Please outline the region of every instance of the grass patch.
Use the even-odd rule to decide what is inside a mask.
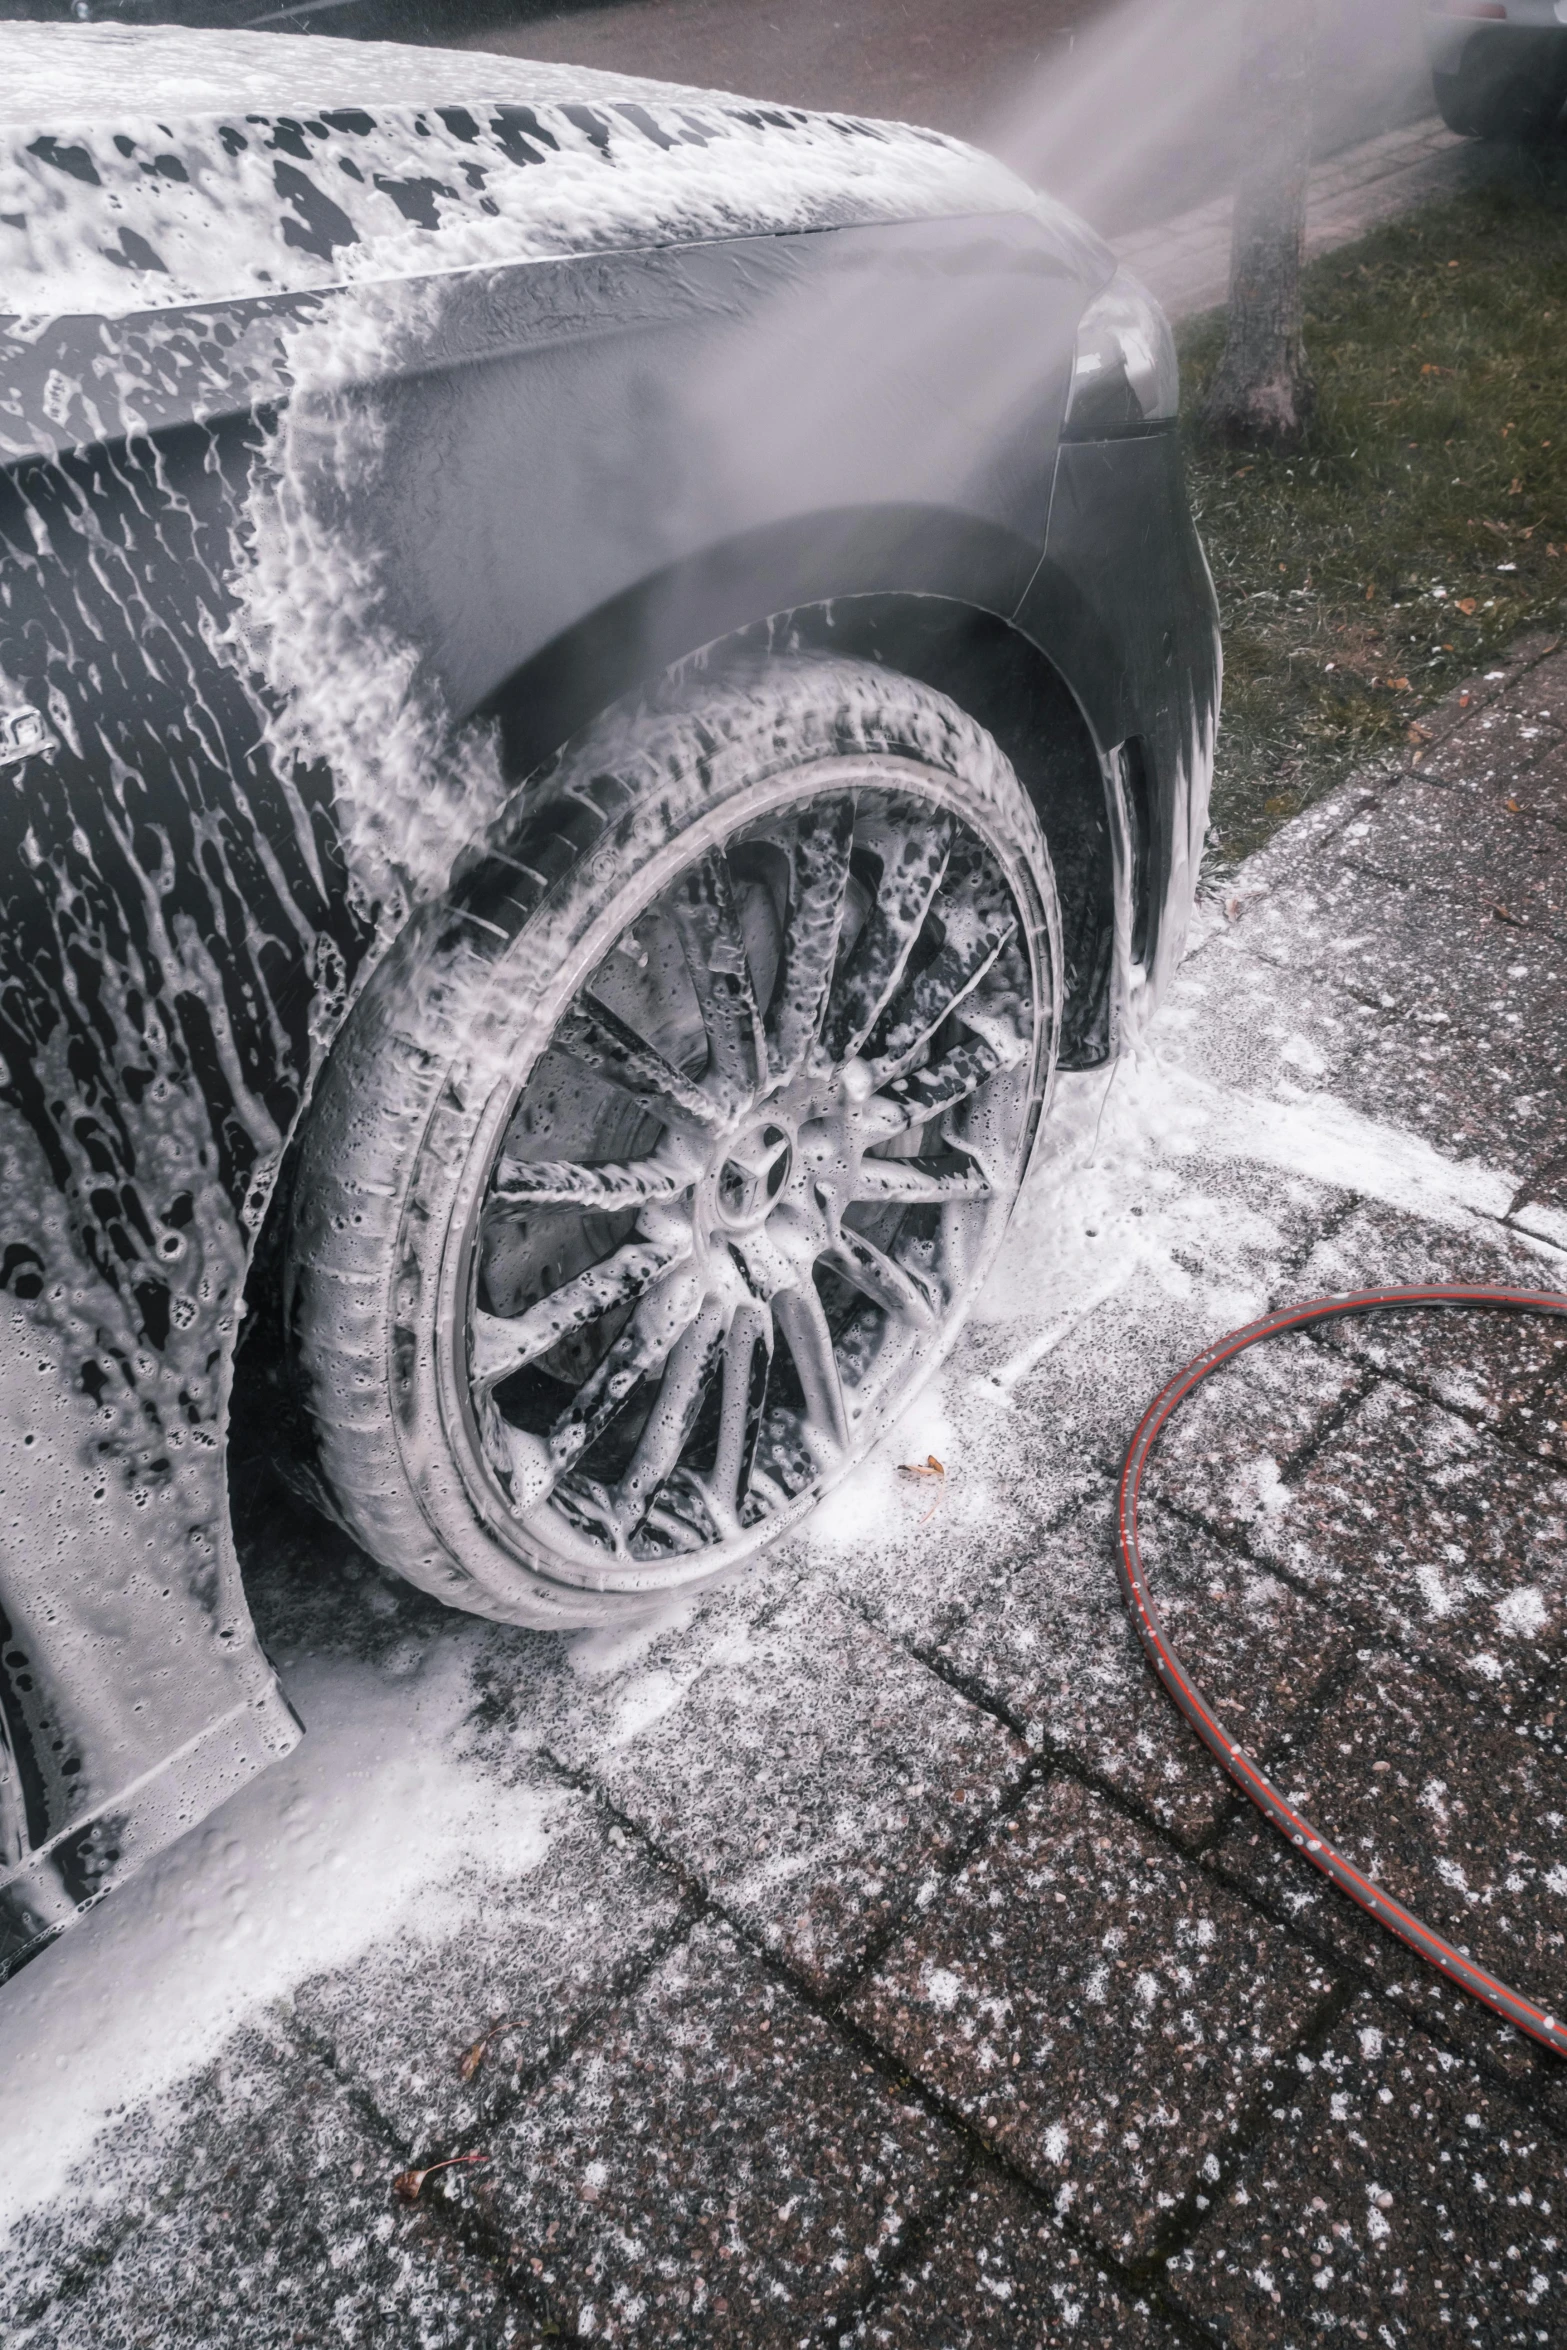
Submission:
[[[1529,626],[1558,626],[1567,611],[1567,152],[1509,159],[1490,183],[1389,225],[1308,267],[1305,321],[1319,404],[1307,447],[1290,459],[1237,455],[1204,442],[1193,421],[1223,341],[1222,312],[1192,321],[1180,334],[1190,488],[1219,592],[1226,652],[1225,698],[1212,814],[1220,860],[1238,859],[1356,766],[1406,743],[1422,709]]]

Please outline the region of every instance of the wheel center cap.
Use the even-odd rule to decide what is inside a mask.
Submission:
[[[713,1202],[718,1221],[729,1230],[748,1231],[765,1220],[786,1185],[792,1167],[793,1145],[786,1130],[773,1122],[760,1122],[737,1137],[718,1169],[713,1186]]]

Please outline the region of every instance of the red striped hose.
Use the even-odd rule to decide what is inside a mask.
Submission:
[[[1567,2056],[1567,2026],[1465,1956],[1356,1867],[1296,1809],[1224,1729],[1168,1641],[1146,1580],[1139,1544],[1137,1515],[1140,1488],[1154,1444],[1178,1406],[1206,1377],[1260,1340],[1343,1316],[1390,1308],[1484,1308],[1567,1317],[1567,1296],[1555,1293],[1457,1285],[1421,1285],[1316,1299],[1267,1316],[1216,1341],[1170,1380],[1143,1416],[1127,1450],[1119,1486],[1119,1560],[1124,1593],[1145,1650],[1162,1682],[1216,1759],[1295,1848],[1373,1919],[1486,2006],[1553,2051]]]

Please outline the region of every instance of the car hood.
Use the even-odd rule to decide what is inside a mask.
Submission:
[[[647,245],[940,217],[1023,213],[1037,220],[1064,265],[1092,286],[1112,274],[1110,253],[1075,217],[980,151],[932,130],[767,104],[587,69],[470,52],[323,39],[107,26],[48,26],[0,22],[6,72],[0,95],[0,314],[113,316]]]

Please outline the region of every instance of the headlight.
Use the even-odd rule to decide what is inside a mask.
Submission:
[[[1159,305],[1131,273],[1122,269],[1084,315],[1078,333],[1063,437],[1092,439],[1134,432],[1172,420],[1179,411],[1179,368],[1169,325]]]

